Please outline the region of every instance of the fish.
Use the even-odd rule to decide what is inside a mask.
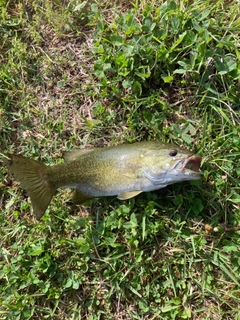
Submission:
[[[74,188],[73,202],[76,204],[82,204],[91,199],[100,197],[111,196],[116,196],[121,200],[129,199],[143,192],[148,192],[163,188],[171,184],[184,181],[201,179],[202,175],[199,171],[201,161],[201,157],[174,145],[165,143],[158,141],[143,141],[130,144],[123,144],[115,146],[87,149],[77,149],[64,153],[64,163],[50,166],[48,166],[41,162],[21,155],[13,154],[7,155],[4,163],[13,174],[15,179],[20,182],[21,187],[26,190],[30,198],[35,217],[39,220],[44,214],[58,188]]]

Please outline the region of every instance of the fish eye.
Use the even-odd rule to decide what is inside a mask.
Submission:
[[[171,151],[170,149],[169,156],[173,157],[177,155],[178,151],[176,149],[172,149]]]

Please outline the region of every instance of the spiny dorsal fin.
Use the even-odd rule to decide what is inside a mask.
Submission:
[[[143,192],[142,191],[141,189],[140,191],[138,190],[136,191],[123,192],[119,194],[118,195],[118,199],[123,200],[129,199],[136,196],[137,195]]]

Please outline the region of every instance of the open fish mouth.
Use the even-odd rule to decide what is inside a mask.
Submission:
[[[182,167],[181,169],[182,171],[187,170],[193,171],[195,172],[199,172],[200,165],[201,161],[201,157],[196,155],[193,155],[188,157],[184,159],[183,159],[182,163]]]

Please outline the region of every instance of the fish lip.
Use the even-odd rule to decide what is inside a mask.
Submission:
[[[199,172],[201,161],[201,157],[197,155],[189,155],[189,156],[183,159],[182,159],[181,165],[182,164],[181,172],[182,171],[186,170],[201,174]]]

